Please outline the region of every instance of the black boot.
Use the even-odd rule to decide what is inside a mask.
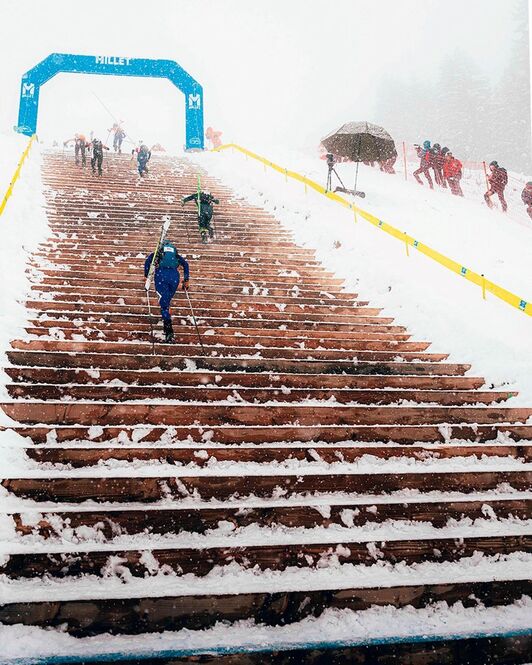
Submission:
[[[166,343],[170,343],[174,341],[174,337],[172,324],[171,320],[164,320],[163,323],[163,327],[165,335],[165,341]]]

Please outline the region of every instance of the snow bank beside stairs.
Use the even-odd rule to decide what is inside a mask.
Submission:
[[[3,355],[9,347],[10,341],[20,334],[28,316],[24,301],[30,289],[29,276],[27,272],[29,258],[49,232],[48,222],[44,208],[43,187],[41,177],[41,154],[39,144],[35,142],[27,159],[22,167],[20,177],[14,187],[13,193],[0,217],[0,264],[2,268],[2,278],[0,284],[0,350]],[[0,196],[3,197],[22,153],[30,139],[22,135],[0,133]],[[2,373],[0,378],[2,400],[6,397],[3,390],[7,377]],[[5,364],[5,356],[1,361]]]
[[[417,340],[432,341],[431,351],[449,353],[451,362],[472,363],[471,374],[486,377],[486,388],[506,388],[520,393],[506,405],[530,405],[532,401],[532,324],[530,317],[489,295],[484,301],[479,288],[412,249],[407,257],[404,245],[361,219],[356,224],[352,212],[310,190],[307,195],[299,182],[288,180],[252,159],[228,152],[195,154],[191,159],[251,203],[270,211],[293,235],[299,245],[315,249],[317,257],[326,268],[345,280],[345,287],[373,305],[382,307],[384,315],[393,316],[399,325],[405,325]],[[504,219],[504,215],[480,208],[473,202],[452,197],[446,193],[434,192],[362,166],[358,181],[367,196],[365,200],[356,199],[357,204],[437,250],[441,251],[524,297],[532,298],[532,231]],[[277,162],[317,180],[324,181],[325,164],[318,159],[299,155],[272,153],[267,155]],[[348,183],[352,165],[337,165]]]

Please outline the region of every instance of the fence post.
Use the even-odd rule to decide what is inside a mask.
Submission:
[[[404,140],[402,143],[403,151],[403,156],[404,170],[405,182],[407,179],[407,169],[406,150],[406,146]]]

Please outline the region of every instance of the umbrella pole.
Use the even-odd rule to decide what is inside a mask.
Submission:
[[[359,162],[357,161],[356,165],[355,178],[354,184],[354,188],[355,194],[358,190],[357,191],[357,186],[359,167]]]
[[[355,196],[357,191],[357,186],[359,167],[360,160],[361,142],[361,136],[359,133],[359,138],[357,154],[357,158],[354,186]]]

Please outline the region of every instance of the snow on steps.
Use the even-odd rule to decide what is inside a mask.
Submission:
[[[13,341],[6,368],[11,398],[2,408],[13,419],[0,434],[1,451],[10,467],[1,485],[0,528],[3,535],[0,619],[8,636],[11,623],[64,628],[74,635],[208,628],[221,619],[279,625],[344,611],[344,621],[366,614],[408,616],[406,634],[413,635],[423,611],[442,621],[454,608],[481,624],[480,616],[506,616],[509,626],[518,626],[530,570],[530,408],[497,405],[513,395],[468,374],[469,365],[445,362],[446,355],[427,352],[428,343],[412,341],[406,330],[356,295],[341,291],[342,282],[321,268],[311,251],[296,247],[286,231],[266,213],[234,200],[230,192],[204,175],[202,181],[223,199],[216,220],[217,242],[204,247],[198,243],[191,210],[184,213],[176,200],[196,187],[195,172],[182,164],[177,176],[171,160],[157,161],[158,176],[137,181],[126,159],[108,158],[105,178],[95,180],[57,154],[47,156],[48,214],[54,236],[35,253],[30,271],[33,282],[26,338]],[[174,311],[178,345],[157,344],[153,356],[142,289],[142,261],[165,213],[174,216],[172,231],[192,265],[192,296],[209,357],[201,357],[184,301],[177,295]]]
[[[348,662],[356,656],[356,662],[371,665],[378,662],[409,662],[438,664],[463,663],[515,663],[517,654],[526,653],[529,644],[527,616],[532,608],[531,598],[524,597],[515,603],[501,607],[465,607],[458,603],[450,607],[445,603],[418,609],[411,606],[401,608],[376,606],[362,611],[328,608],[317,618],[312,616],[281,626],[265,626],[254,621],[220,622],[208,630],[154,633],[135,636],[111,635],[76,638],[64,632],[21,626],[0,626],[0,639],[9,647],[6,656],[22,660],[9,662],[21,665],[29,652],[44,658],[78,657],[87,662],[114,663],[121,662],[125,665],[137,665],[145,660],[150,663],[187,662],[198,662],[198,655],[203,654],[202,661],[224,665],[254,665],[266,661],[274,665],[313,665],[317,663]],[[471,626],[483,626],[479,631]]]

